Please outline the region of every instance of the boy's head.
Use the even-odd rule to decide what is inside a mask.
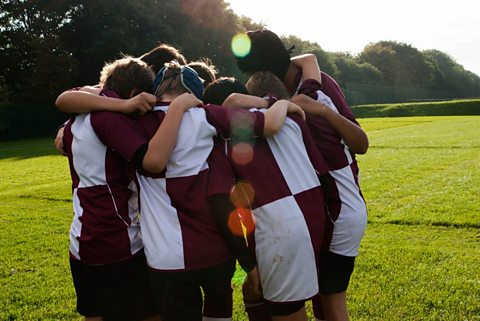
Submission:
[[[203,89],[202,82],[195,70],[187,66],[182,66],[176,61],[171,61],[164,66],[157,74],[153,85],[153,93],[157,98],[161,99],[166,95],[177,96],[187,92],[194,94],[197,98],[202,99]]]
[[[140,59],[147,63],[153,70],[156,75],[160,69],[167,63],[173,60],[178,61],[181,65],[185,65],[187,63],[185,57],[177,49],[172,46],[165,44],[161,44],[141,56]]]
[[[290,53],[285,47],[282,41],[276,34],[269,30],[265,29],[259,29],[261,30],[249,31],[247,34],[251,41],[251,48],[249,53],[244,57],[236,57],[238,67],[243,72],[249,74],[258,71],[269,71],[276,75],[279,79],[283,80],[288,68],[290,64]]]
[[[216,75],[218,71],[210,59],[206,58],[204,58],[188,63],[188,66],[195,70],[198,74],[202,80],[204,80],[203,84],[204,86],[205,87],[212,82],[216,80]]]
[[[260,71],[251,75],[246,84],[246,87],[250,95],[261,97],[268,93],[270,93],[281,99],[289,99],[290,95],[287,89],[282,81],[276,76],[272,73],[267,71]]]
[[[206,104],[210,104],[221,105],[230,94],[234,93],[249,94],[244,84],[238,80],[232,77],[222,77],[211,83],[207,86],[204,92],[203,101]]]
[[[154,75],[152,71],[146,63],[137,58],[130,57],[126,56],[113,62],[105,64],[101,72],[99,82],[103,89],[115,91],[122,99],[127,99],[143,91],[149,92],[153,83]]]

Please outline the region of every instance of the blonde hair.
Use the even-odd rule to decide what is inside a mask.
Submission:
[[[100,85],[105,89],[114,91],[121,97],[125,99],[130,98],[135,90],[138,93],[143,91],[150,92],[153,84],[154,77],[153,73],[147,64],[139,59],[128,56],[122,58],[105,64],[100,74]]]

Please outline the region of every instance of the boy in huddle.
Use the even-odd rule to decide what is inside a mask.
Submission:
[[[290,54],[278,36],[269,30],[256,30],[247,33],[251,41],[251,52],[245,57],[237,57],[237,63],[242,72],[251,73],[262,70],[270,71],[283,81],[290,95],[301,94],[291,100],[300,105],[307,113],[307,121],[316,145],[327,161],[331,175],[335,180],[341,205],[337,210],[330,211],[330,219],[328,223],[320,273],[320,294],[313,302],[314,313],[317,320],[338,320],[345,321],[349,319],[346,303],[346,292],[361,240],[366,227],[367,217],[366,205],[360,190],[359,181],[359,170],[355,157],[356,153],[364,154],[368,148],[368,138],[356,121],[340,88],[333,78],[320,70],[315,55],[290,58]],[[264,94],[263,89],[255,94]]]
[[[323,238],[325,216],[324,187],[320,177],[329,172],[326,162],[316,148],[303,119],[292,116],[287,119],[278,133],[270,137],[256,140],[251,148],[251,156],[249,161],[239,160],[236,154],[237,146],[235,141],[226,141],[225,151],[239,183],[236,187],[240,193],[246,195],[245,201],[252,211],[255,222],[254,238],[248,243],[253,244],[263,297],[256,295],[252,290],[252,286],[247,280],[243,288],[246,309],[249,316],[261,314],[266,318],[276,320],[307,320],[304,303],[318,293],[317,265]],[[254,107],[269,107],[269,101],[258,97],[248,96],[245,86],[233,78],[221,78],[207,87],[204,96],[204,102],[223,103],[222,106],[247,108]],[[268,311],[268,318],[258,306],[264,302]],[[283,84],[279,81],[279,88],[285,90]],[[253,108],[249,110],[262,111],[269,110]]]
[[[157,295],[157,303],[163,307],[162,318],[168,321],[176,320],[180,321],[204,319],[213,320],[230,320],[232,315],[232,299],[231,278],[234,272],[236,257],[254,284],[258,283],[255,260],[250,258],[242,237],[232,235],[227,226],[231,212],[235,212],[235,208],[230,204],[229,195],[233,182],[231,170],[215,139],[216,136],[232,137],[232,118],[238,115],[252,124],[253,136],[270,135],[278,130],[289,110],[301,111],[298,107],[284,100],[272,107],[271,113],[253,113],[245,111],[230,111],[218,106],[193,107],[186,112],[178,132],[178,140],[164,171],[158,175],[141,169],[137,175],[141,190],[140,197],[142,206],[141,215],[142,233],[154,291]],[[137,120],[137,124],[147,138],[153,134],[158,126],[163,124],[170,111],[170,102],[186,91],[201,97],[203,90],[202,83],[196,72],[188,66],[181,66],[175,62],[170,62],[158,72],[154,87],[154,92],[159,101],[153,112],[145,114]],[[161,289],[166,280],[167,292],[155,291],[156,287]]]
[[[149,284],[146,261],[141,238],[138,215],[137,190],[131,175],[129,161],[135,161],[151,171],[158,171],[158,151],[166,142],[156,133],[150,142],[140,135],[133,122],[127,115],[107,111],[85,112],[74,116],[67,122],[63,139],[65,151],[68,157],[72,182],[74,216],[70,232],[70,263],[73,280],[77,296],[77,310],[88,321],[98,320],[113,321],[160,320],[155,308]],[[148,66],[138,59],[127,57],[105,65],[102,71],[99,90],[102,96],[86,95],[107,99],[131,99],[141,92],[151,88],[153,76]],[[192,100],[176,101],[173,108],[183,112]],[[71,95],[77,95],[73,90],[60,95],[57,102],[61,107]],[[170,121],[180,123],[181,113],[172,113]],[[91,101],[87,100],[85,109]]]
[[[138,180],[142,186],[141,193],[142,213],[141,218],[143,238],[157,305],[160,309],[165,320],[202,320],[202,297],[200,288],[205,292],[204,317],[212,320],[218,318],[223,320],[231,318],[231,294],[230,279],[234,267],[230,252],[221,236],[226,236],[228,245],[242,266],[254,280],[256,273],[255,262],[241,252],[245,247],[243,238],[235,237],[228,238],[228,227],[219,232],[215,216],[208,212],[207,196],[211,194],[217,206],[211,211],[219,217],[235,210],[229,203],[228,195],[232,182],[228,177],[228,166],[223,166],[221,160],[222,153],[215,153],[213,136],[220,134],[227,136],[231,135],[231,116],[242,113],[228,111],[216,105],[205,108],[194,108],[188,114],[182,128],[178,122],[186,108],[199,104],[198,98],[188,105],[185,92],[191,92],[201,97],[203,87],[197,73],[188,67],[173,62],[156,77],[155,92],[164,100],[174,100],[170,103],[160,103],[156,112],[142,116],[138,121],[144,139],[163,137],[165,144],[161,146],[166,152],[153,163],[157,166],[147,166],[139,160],[148,159],[150,149],[143,148],[135,154],[133,161],[139,171]],[[71,91],[61,94],[57,100],[57,106],[64,112],[87,112],[91,110],[117,110],[124,105],[122,100],[78,92]],[[255,135],[270,135],[279,130],[288,110],[303,113],[299,107],[284,100],[272,107],[269,113],[250,113],[243,110],[242,118],[252,120]],[[178,134],[179,140],[170,160],[170,156]],[[209,122],[218,124],[219,128],[214,131]],[[215,175],[210,175],[210,169],[215,169]],[[231,221],[220,217],[219,222]],[[192,141],[192,130],[196,133]],[[118,139],[123,136],[117,132]],[[149,94],[142,93],[149,99]],[[209,116],[208,123],[205,110]],[[168,219],[162,220],[166,214]],[[164,292],[168,285],[168,293]],[[169,243],[172,247],[164,246]]]

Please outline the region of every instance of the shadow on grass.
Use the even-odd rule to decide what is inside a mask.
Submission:
[[[56,150],[54,146],[54,140],[53,136],[48,138],[29,139],[13,141],[4,142],[0,142],[0,160],[6,159],[10,159],[19,160],[45,156],[59,155]]]

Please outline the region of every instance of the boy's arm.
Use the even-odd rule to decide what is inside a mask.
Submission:
[[[292,97],[292,101],[300,106],[305,112],[319,116],[325,119],[331,126],[341,137],[345,142],[351,151],[356,154],[364,154],[367,152],[369,144],[368,137],[361,127],[355,124],[343,116],[329,108],[325,105],[305,95],[302,94]]]
[[[268,100],[264,99],[260,97],[244,94],[238,93],[231,93],[225,100],[222,104],[223,107],[238,108],[245,108],[249,109],[254,107],[257,108],[268,108]]]
[[[126,113],[138,112],[142,114],[151,109],[155,104],[156,100],[155,96],[145,92],[143,92],[127,100],[100,96],[89,91],[77,90],[79,91],[72,90],[70,91],[65,91],[57,97],[55,104],[60,111],[67,113],[83,113],[95,111],[110,111]]]
[[[242,285],[242,293],[246,301],[254,302],[262,299],[263,295],[262,294],[259,278],[258,268],[256,267],[249,272],[247,274]]]
[[[150,140],[148,144],[148,148],[143,158],[142,165],[145,170],[154,173],[162,172],[166,166],[176,143],[178,132],[184,112],[190,108],[201,104],[203,103],[192,94],[186,93],[179,96],[172,101],[161,124],[154,135]]]
[[[302,74],[302,80],[312,79],[318,81],[321,85],[321,71],[315,55],[313,54],[306,54],[298,56],[291,58],[291,63],[297,68],[301,70]]]
[[[59,154],[65,156],[67,155],[64,149],[63,139],[64,133],[64,125],[58,129],[57,134],[54,141],[54,145],[56,149]]]
[[[296,104],[286,100],[279,100],[272,105],[264,114],[265,119],[264,124],[264,130],[263,135],[266,137],[271,136],[275,134],[279,131],[283,124],[285,120],[287,113],[295,113],[299,115],[305,120],[305,114],[303,110]]]

